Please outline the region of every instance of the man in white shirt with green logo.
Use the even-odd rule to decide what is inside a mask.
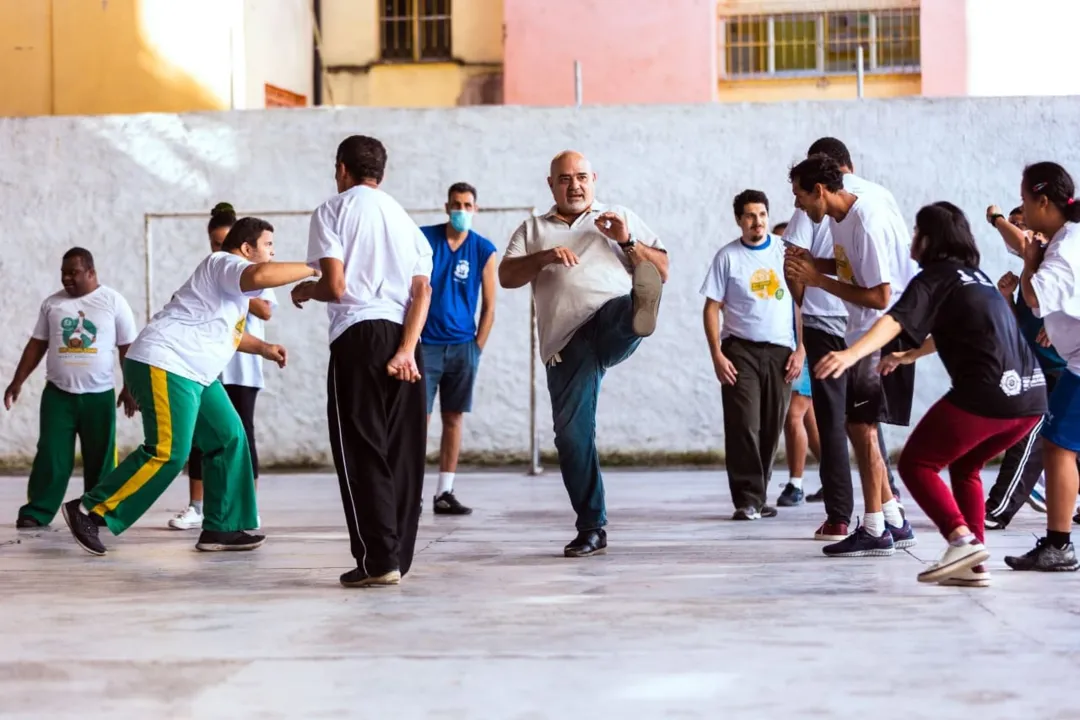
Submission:
[[[21,530],[48,526],[60,508],[74,466],[76,437],[82,447],[84,488],[88,492],[96,486],[101,475],[114,469],[116,462],[115,434],[117,405],[123,403],[129,418],[135,413],[135,402],[125,388],[116,402],[114,360],[118,350],[121,362],[137,334],[132,310],[121,294],[99,283],[92,255],[88,250],[76,246],[64,254],[61,271],[63,289],[44,299],[32,336],[24,350],[13,379],[5,393],[5,406],[9,411],[21,393],[22,385],[42,360],[46,358],[46,383],[40,403],[40,435],[28,485],[28,503],[19,509],[15,526]]]

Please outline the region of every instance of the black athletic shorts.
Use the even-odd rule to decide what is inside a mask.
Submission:
[[[897,338],[877,352],[860,360],[847,371],[846,416],[848,422],[866,424],[887,424],[908,427],[910,420],[914,389],[915,363],[898,366],[891,374],[883,376],[878,373],[878,364],[883,355],[908,349]]]

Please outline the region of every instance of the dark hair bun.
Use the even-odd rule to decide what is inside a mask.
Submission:
[[[214,215],[226,214],[235,215],[235,208],[229,203],[225,202],[221,202],[214,206],[211,212],[212,217]]]

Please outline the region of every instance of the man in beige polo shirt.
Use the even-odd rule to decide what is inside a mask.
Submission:
[[[504,288],[517,288],[531,283],[535,298],[541,357],[545,363],[561,473],[576,516],[577,537],[563,550],[566,557],[582,557],[604,552],[607,546],[604,492],[595,438],[596,411],[601,381],[607,370],[630,357],[642,339],[654,333],[662,287],[668,276],[668,255],[659,239],[645,223],[625,207],[594,202],[596,175],[587,159],[579,153],[567,150],[553,159],[548,180],[555,204],[546,214],[528,219],[514,233],[499,267],[499,281]]]

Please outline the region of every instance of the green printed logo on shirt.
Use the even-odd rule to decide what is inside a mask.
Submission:
[[[62,353],[97,353],[97,349],[92,347],[97,335],[97,328],[85,315],[81,310],[76,318],[62,318],[61,323],[62,335],[64,346],[58,349]]]

